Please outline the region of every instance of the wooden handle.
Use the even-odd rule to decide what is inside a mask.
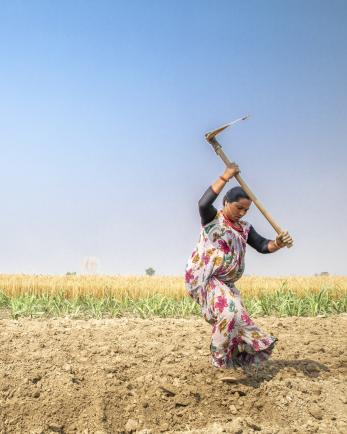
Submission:
[[[257,198],[253,193],[245,182],[238,173],[235,177],[239,184],[254,203],[259,210],[265,217],[278,235],[282,232],[282,230],[265,208],[261,202]],[[232,164],[228,158],[225,154],[221,147],[216,151],[217,153],[227,166],[229,166]]]
[[[264,216],[268,221],[272,227],[273,227],[277,234],[281,234],[282,230],[262,204],[253,193],[249,188],[248,186],[239,174],[238,173],[235,177],[235,178],[238,182],[242,188],[250,198],[259,210]]]

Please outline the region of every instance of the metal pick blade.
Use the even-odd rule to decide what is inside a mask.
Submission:
[[[216,129],[212,131],[205,134],[205,137],[207,141],[214,138],[217,135],[224,130],[230,126],[232,126],[237,123],[241,121],[245,120],[249,118],[249,115],[246,115],[235,120]]]

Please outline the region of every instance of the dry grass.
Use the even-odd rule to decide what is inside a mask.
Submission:
[[[69,300],[81,296],[89,296],[101,299],[108,296],[121,300],[129,298],[136,300],[146,298],[158,294],[177,300],[184,298],[186,294],[183,277],[163,276],[62,276],[36,275],[14,275],[0,274],[0,292],[9,297],[17,297],[23,295],[62,295]],[[344,296],[347,292],[347,276],[317,276],[307,277],[303,276],[283,277],[272,277],[244,276],[237,284],[244,297],[253,298],[273,293],[278,290],[290,290],[298,296],[305,296],[306,294],[319,293],[322,289],[327,291],[332,298]]]

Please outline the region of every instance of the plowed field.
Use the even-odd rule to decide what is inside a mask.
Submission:
[[[31,434],[74,433],[88,434],[181,432],[207,433],[227,432],[232,433],[347,433],[346,343],[347,315],[333,317],[301,318],[257,318],[256,323],[279,338],[270,363],[251,376],[236,376],[236,381],[222,381],[222,377],[232,375],[232,371],[216,370],[210,366],[209,355],[210,325],[200,318],[182,319],[147,319],[131,318],[92,320],[52,319],[27,319],[13,320],[4,318],[0,320],[0,432],[4,434]]]

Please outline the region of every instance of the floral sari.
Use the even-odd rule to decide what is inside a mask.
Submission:
[[[204,319],[212,325],[211,354],[213,365],[220,368],[256,365],[268,359],[275,344],[276,338],[265,333],[258,328],[250,318],[241,299],[240,293],[234,284],[242,276],[245,266],[244,261],[247,239],[251,224],[240,220],[242,230],[237,231],[220,210],[214,220],[203,227],[201,231],[199,241],[188,262],[185,275],[185,282],[188,293],[201,307]]]

